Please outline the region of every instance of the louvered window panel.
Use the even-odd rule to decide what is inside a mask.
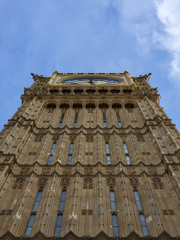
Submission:
[[[115,196],[114,192],[112,189],[110,192],[110,198],[111,206],[111,210],[116,210]]]
[[[52,161],[53,155],[51,155],[48,157],[48,161],[47,164],[50,165]]]
[[[137,210],[141,211],[142,209],[142,207],[139,195],[138,191],[134,191],[134,194],[137,207]]]
[[[107,126],[106,119],[106,115],[107,114],[103,113],[103,127],[106,128]]]
[[[109,144],[110,143],[106,143],[106,153],[110,153]]]
[[[55,236],[59,236],[60,234],[62,221],[63,215],[61,212],[60,214],[58,214],[56,223],[55,232]],[[64,189],[61,194],[60,204],[59,205],[59,209],[60,211],[64,211],[65,202],[66,196],[66,192]]]
[[[128,165],[132,164],[131,163],[131,161],[129,155],[126,155],[126,160]]]
[[[58,214],[56,224],[55,230],[55,234],[53,235],[57,236],[60,236],[61,227],[63,215],[62,214]]]
[[[78,113],[76,113],[75,116],[75,122],[77,122],[78,118]]]
[[[70,144],[69,153],[73,153],[73,151],[74,143],[72,143]]]
[[[122,121],[120,119],[120,117],[119,113],[116,113],[117,119],[118,121]]]
[[[112,218],[113,230],[113,234],[114,236],[119,235],[119,231],[118,224],[117,215],[116,214],[112,214]]]
[[[65,115],[66,114],[62,113],[60,121],[63,121]]]
[[[78,113],[76,113],[75,116],[74,123],[73,127],[76,128],[77,126],[78,117]]]
[[[37,211],[38,209],[39,204],[41,199],[42,193],[42,191],[38,191],[38,193],[33,207],[33,211]]]
[[[149,235],[148,228],[147,227],[145,218],[143,214],[140,214],[139,216],[142,229],[143,234],[144,236]]]
[[[122,128],[122,126],[121,122],[118,122],[119,129],[120,128]]]
[[[28,224],[26,229],[25,236],[28,236],[29,237],[31,233],[31,232],[34,222],[36,215],[34,214],[33,213],[30,217]]]
[[[64,191],[66,190],[62,191],[60,203],[59,208],[59,210],[62,210],[60,211],[64,210],[65,203],[66,195],[66,191]]]
[[[128,153],[128,149],[126,143],[123,143],[124,151],[126,153]]]
[[[110,155],[106,155],[107,163],[107,164],[111,164],[111,160]]]
[[[118,122],[118,125],[120,129],[122,126],[120,117],[119,113],[116,113],[117,118]]]
[[[54,153],[56,145],[56,143],[53,143],[51,150],[51,153]]]
[[[142,230],[144,236],[149,235],[148,229],[147,227],[146,220],[144,216],[144,214],[140,213],[139,216],[140,221]],[[137,207],[138,212],[139,211],[142,211],[143,210],[142,207],[138,191],[134,191],[134,195]]]
[[[71,164],[72,156],[73,155],[68,155],[68,157],[67,164]]]

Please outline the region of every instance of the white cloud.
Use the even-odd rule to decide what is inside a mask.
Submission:
[[[180,17],[179,13],[180,5],[180,0],[149,0],[145,1],[141,0],[127,0],[121,1],[117,0],[113,0],[111,5],[115,8],[119,15],[118,19],[119,23],[119,26],[125,30],[127,34],[133,36],[134,40],[132,43],[133,48],[136,53],[144,58],[150,58],[151,50],[161,50],[167,52],[169,55],[169,75],[170,79],[177,83],[179,82],[180,74]],[[163,67],[165,59],[163,59],[159,66]]]
[[[155,31],[154,34],[154,41],[159,44],[159,47],[163,50],[165,50],[169,52],[172,60],[171,61],[170,65],[171,69],[170,70],[170,74],[177,83],[180,77],[180,24],[180,17],[179,13],[180,5],[180,1],[178,0],[154,0],[155,5],[156,7],[157,15],[163,26],[162,31]]]

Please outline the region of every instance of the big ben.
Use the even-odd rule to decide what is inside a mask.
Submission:
[[[56,70],[51,77],[45,77],[32,74],[34,82],[29,88],[25,88],[22,97],[22,105],[4,127],[0,134],[0,239],[52,239],[56,238],[69,240],[84,239],[94,240],[123,239],[159,239],[164,240],[180,238],[180,134],[160,105],[160,96],[157,92],[158,90],[149,84],[150,74],[137,77],[132,76],[127,70],[122,73],[60,73]]]

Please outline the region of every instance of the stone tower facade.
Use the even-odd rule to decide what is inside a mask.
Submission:
[[[175,126],[159,105],[160,96],[157,92],[157,88],[152,88],[148,82],[150,75],[132,77],[128,72],[113,74],[63,74],[55,71],[51,77],[45,77],[32,74],[34,82],[30,88],[25,88],[24,93],[21,97],[22,105],[4,127],[0,134],[0,239],[23,239],[29,237],[33,239],[51,239],[58,238],[70,240],[81,239],[95,239],[99,240],[118,239],[180,239],[180,135]]]

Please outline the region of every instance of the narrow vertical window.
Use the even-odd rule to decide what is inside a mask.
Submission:
[[[116,204],[115,199],[115,195],[113,190],[111,190],[110,193],[110,198],[111,206],[111,210],[116,210]]]
[[[54,153],[56,145],[56,143],[53,143],[51,150],[51,153]]]
[[[78,113],[76,113],[75,116],[74,123],[73,127],[76,128],[77,126],[78,117]]]
[[[72,155],[68,155],[68,157],[67,164],[71,164],[72,159]]]
[[[41,198],[42,194],[42,191],[41,190],[37,192],[39,193],[37,194],[35,202],[33,207],[33,211],[37,211]]]
[[[72,155],[73,151],[74,143],[72,143],[70,144],[69,153],[71,153]]]
[[[106,155],[107,163],[107,164],[111,164],[111,159],[110,155]]]
[[[25,236],[31,237],[30,236],[31,232],[34,222],[36,215],[35,214],[31,214],[28,224],[26,229]]]
[[[61,227],[63,215],[62,214],[58,214],[56,224],[55,230],[55,234],[53,235],[57,236],[60,236]]]
[[[59,124],[59,126],[57,127],[61,128],[63,122],[64,116],[66,114],[62,113]]]
[[[143,213],[141,212],[140,212],[139,217],[141,225],[142,231],[144,236],[149,235],[148,229],[147,227],[146,220]],[[143,211],[139,195],[138,191],[135,190],[134,193],[134,195],[136,203],[137,209],[138,211]]]
[[[105,144],[106,150],[106,156],[107,164],[111,164],[111,160],[110,153],[109,143],[107,143]]]
[[[109,147],[109,143],[106,143],[106,153],[110,153]]]
[[[123,143],[124,151],[126,153],[128,153],[128,149],[126,143]]]
[[[112,214],[112,218],[113,230],[113,235],[115,236],[119,235],[119,231],[118,224],[117,215],[116,214]]]
[[[50,165],[52,161],[53,155],[52,154],[54,153],[56,145],[56,143],[53,143],[50,154],[48,158],[47,164]]]
[[[126,160],[128,165],[132,164],[131,163],[131,161],[129,155],[126,155]]]
[[[71,164],[72,156],[73,151],[74,143],[71,143],[70,145],[68,157],[67,164]]]
[[[60,211],[63,211],[64,209],[66,196],[66,192],[67,191],[63,190],[61,196],[59,208]]]
[[[60,235],[61,227],[62,223],[63,213],[59,213],[61,214],[58,214],[56,223],[55,232],[55,236],[59,236]],[[59,211],[64,211],[65,202],[66,196],[66,192],[67,191],[63,190],[61,196],[59,207]]]
[[[126,143],[123,143],[124,151],[126,159],[127,164],[130,165],[131,164],[131,160],[129,155],[128,150]]]
[[[118,122],[119,129],[120,128],[122,128],[122,125],[119,113],[116,113],[117,118]]]
[[[113,233],[114,236],[119,235],[119,230],[118,223],[117,214],[113,213],[112,216]],[[112,211],[116,211],[116,208],[115,195],[113,190],[110,190],[110,195],[111,209]]]
[[[103,115],[103,125],[105,129],[107,126],[106,118],[106,114],[104,112]]]
[[[48,161],[47,164],[50,165],[52,161],[53,155],[51,155],[48,157]]]
[[[143,234],[144,236],[149,235],[148,228],[147,227],[146,220],[144,216],[144,214],[139,214],[140,221],[142,229]]]
[[[33,215],[32,213],[29,219],[29,221],[25,232],[25,236],[28,236],[29,237],[31,233],[31,232],[34,222],[36,215],[34,212]],[[41,189],[40,191],[38,191],[35,202],[33,207],[33,211],[37,211],[38,209],[39,204],[41,199],[42,193]]]

